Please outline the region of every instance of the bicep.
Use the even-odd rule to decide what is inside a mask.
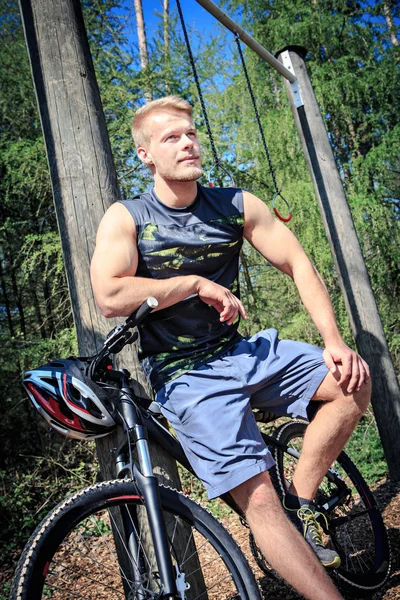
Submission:
[[[104,216],[99,226],[96,239],[96,246],[91,265],[91,275],[94,292],[106,291],[112,285],[115,278],[134,276],[137,270],[138,256],[136,241],[136,232],[134,223],[126,208],[121,204],[116,203],[110,207]]]
[[[293,276],[293,267],[296,262],[304,258],[308,260],[302,246],[292,232],[282,223],[276,219],[266,205],[257,197],[247,192],[244,192],[244,217],[245,221],[244,230],[244,236],[254,248],[268,260],[272,265],[290,276]]]

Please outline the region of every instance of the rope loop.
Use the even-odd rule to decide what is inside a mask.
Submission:
[[[230,182],[230,186],[228,187],[236,188],[236,185],[233,177],[231,173],[221,164],[219,160],[217,160],[212,166],[208,172],[207,175],[207,179],[209,187],[213,188],[215,185],[212,179],[212,174],[217,170],[218,170],[222,171],[224,175],[228,177]]]
[[[280,190],[277,190],[273,197],[272,202],[273,211],[278,218],[285,223],[290,221],[292,218],[292,211],[289,203],[284,197],[281,193]],[[283,217],[275,206],[275,202],[277,198],[281,198],[284,202],[289,212],[289,213],[287,217]]]

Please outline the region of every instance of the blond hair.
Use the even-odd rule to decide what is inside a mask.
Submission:
[[[183,99],[173,95],[171,95],[150,102],[137,110],[134,116],[132,124],[132,134],[136,147],[147,146],[150,141],[151,134],[148,128],[146,128],[146,121],[148,116],[152,113],[161,111],[164,109],[173,109],[184,112],[191,117],[192,115],[193,108],[190,103]]]

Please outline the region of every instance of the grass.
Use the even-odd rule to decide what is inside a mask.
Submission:
[[[354,462],[369,486],[373,486],[380,480],[388,475],[388,469],[375,420],[370,407],[367,412],[362,418],[359,424],[353,433],[345,449],[346,452]]]

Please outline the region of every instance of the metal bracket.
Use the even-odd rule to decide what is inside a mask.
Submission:
[[[298,81],[296,78],[295,81],[290,83],[291,90],[293,95],[294,101],[296,108],[298,108],[304,105]],[[286,69],[295,75],[294,69],[291,61],[290,54],[288,50],[281,52],[282,62]]]

